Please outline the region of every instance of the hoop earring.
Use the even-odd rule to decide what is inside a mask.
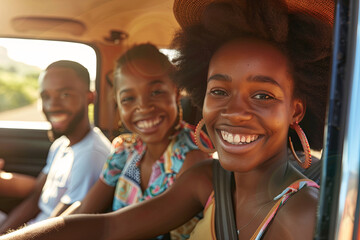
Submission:
[[[174,128],[176,131],[180,129],[181,128],[181,124],[183,120],[183,111],[180,98],[179,98],[177,102],[178,108],[178,116],[179,120],[177,125]]]
[[[124,142],[127,144],[131,145],[135,143],[136,141],[137,135],[133,133],[124,133],[126,134],[121,134],[121,136]]]
[[[211,148],[205,147],[202,143],[200,138],[201,132],[203,130],[201,130],[204,125],[205,124],[204,119],[201,119],[197,125],[195,131],[195,143],[201,151],[205,152],[206,153],[213,153],[217,150]]]
[[[305,169],[309,168],[311,165],[312,160],[311,157],[311,153],[309,144],[305,134],[299,125],[298,122],[294,122],[296,123],[290,125],[291,128],[295,130],[301,142],[302,146],[304,150],[305,156],[305,160],[304,162],[300,160],[300,159],[295,152],[291,139],[291,137],[289,137],[289,142],[292,153],[294,157],[298,162],[301,167]]]
[[[119,120],[118,123],[118,128],[120,132],[124,132],[125,130],[125,129],[121,120]]]
[[[119,129],[121,136],[121,137],[125,143],[130,144],[134,144],[136,141],[137,135],[133,133],[127,132],[127,130],[123,125],[122,121],[120,119],[118,122]]]

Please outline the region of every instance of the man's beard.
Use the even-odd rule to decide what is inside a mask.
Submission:
[[[67,128],[63,131],[56,131],[56,129],[52,129],[52,131],[54,139],[56,139],[62,136],[63,135],[67,136],[72,134],[76,129],[80,123],[83,117],[85,117],[85,110],[84,108],[80,108],[82,109],[76,113],[76,114],[69,124]]]

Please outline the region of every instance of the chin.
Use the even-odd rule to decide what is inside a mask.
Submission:
[[[221,166],[225,169],[229,171],[238,172],[248,172],[255,168],[255,166],[249,161],[252,161],[248,159],[244,157],[244,158],[241,159],[239,156],[232,157],[234,156],[227,156],[229,155],[225,153],[218,153]]]
[[[54,139],[56,139],[64,135],[65,134],[64,131],[60,130],[53,129],[50,131],[52,131]]]

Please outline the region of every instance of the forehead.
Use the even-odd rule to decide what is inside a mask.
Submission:
[[[160,80],[162,82],[166,84],[173,84],[169,76],[169,70],[163,65],[155,60],[149,59],[139,59],[133,60],[128,62],[119,69],[115,74],[117,81],[117,87],[121,87],[125,85],[133,85],[137,86],[138,85],[149,84],[154,81]]]
[[[271,44],[261,40],[250,38],[245,39],[240,39],[229,42],[225,44],[216,51],[212,58],[210,62],[210,67],[226,67],[234,69],[239,68],[248,71],[255,71],[259,74],[269,73],[276,74],[278,70],[283,74],[289,74],[289,63],[287,58],[281,51]]]
[[[41,87],[41,91],[52,90],[58,90],[66,88],[69,89],[81,90],[85,90],[88,88],[87,87],[84,81],[78,76],[74,70],[67,68],[58,67],[54,67],[45,71],[42,77],[40,87]]]

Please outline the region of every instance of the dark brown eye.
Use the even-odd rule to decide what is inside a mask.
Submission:
[[[155,90],[151,92],[151,96],[156,96],[161,94],[165,92],[160,90],[159,90]]]
[[[210,91],[211,94],[215,96],[227,96],[228,95],[227,92],[219,89],[215,89],[215,90]]]
[[[130,102],[134,100],[134,97],[125,97],[120,99],[120,103],[122,103],[122,104]]]
[[[268,94],[255,94],[257,95],[253,96],[254,99],[263,100],[270,100],[275,99],[274,97]]]

